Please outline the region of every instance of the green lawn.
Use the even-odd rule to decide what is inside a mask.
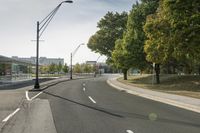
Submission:
[[[131,85],[136,86],[147,89],[155,90],[164,92],[171,93],[175,94],[188,96],[198,98],[200,98],[200,76],[198,75],[160,75],[160,77],[161,83],[159,84],[152,83],[152,75],[137,75],[135,76],[129,76],[127,81],[123,80],[123,78],[119,78],[118,81]]]

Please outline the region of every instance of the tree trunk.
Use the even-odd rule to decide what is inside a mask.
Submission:
[[[174,65],[172,66],[173,70],[172,74],[175,74],[176,73],[176,69]]]
[[[123,69],[124,80],[127,80],[127,73],[128,69]]]
[[[160,64],[155,64],[155,68],[156,76],[156,83],[159,84],[160,84],[160,76],[159,78],[160,70]]]

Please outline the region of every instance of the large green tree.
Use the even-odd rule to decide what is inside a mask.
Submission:
[[[130,59],[129,55],[127,54],[127,50],[126,52],[124,45],[125,47],[124,43],[122,39],[118,39],[115,43],[115,48],[113,52],[112,53],[112,62],[116,68],[121,69],[123,73],[124,77],[124,80],[127,80],[127,73],[128,69],[132,66],[132,62],[129,61]]]
[[[148,61],[156,63],[156,75],[158,76],[159,69],[159,65],[170,61],[175,59],[180,62],[191,62],[191,60],[199,60],[200,46],[199,47],[200,39],[200,15],[199,11],[200,1],[196,0],[191,1],[179,0],[164,0],[160,1],[158,10],[155,14],[148,16],[146,23],[144,27],[144,30],[148,38],[148,39],[145,43],[145,51],[147,55],[146,58]],[[186,66],[193,63],[187,63]],[[159,77],[156,81],[159,82]]]
[[[146,61],[145,56],[146,56],[144,52],[144,43],[146,39],[146,36],[143,30],[143,27],[146,21],[146,17],[151,14],[155,13],[156,10],[158,6],[158,0],[143,0],[142,3],[139,4],[139,3],[134,4],[130,13],[128,17],[127,27],[127,31],[125,34],[124,38],[125,48],[130,58],[129,62],[132,62],[132,66],[141,70],[142,71],[148,67],[149,67],[149,63]]]
[[[97,27],[100,29],[92,36],[91,36],[88,42],[87,46],[93,51],[97,52],[110,58],[113,50],[115,46],[115,41],[120,38],[122,38],[123,33],[126,28],[127,19],[127,15],[128,16],[126,12],[118,13],[109,12],[98,22]]]

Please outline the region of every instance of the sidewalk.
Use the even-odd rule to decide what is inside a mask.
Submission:
[[[189,97],[172,94],[165,93],[161,92],[144,89],[141,88],[128,85],[125,84],[118,81],[116,79],[120,77],[117,77],[109,79],[108,78],[107,82],[109,85],[117,89],[126,91],[127,92],[131,94],[135,95],[149,99],[160,102],[168,104],[185,109],[199,113],[200,113],[200,99],[192,98]]]

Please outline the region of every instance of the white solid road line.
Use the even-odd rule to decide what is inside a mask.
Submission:
[[[86,90],[84,86],[83,89],[84,92]]]
[[[36,95],[31,98],[31,100],[35,99],[37,97],[44,92],[42,91],[40,92]]]
[[[26,98],[29,102],[31,100],[28,95],[28,91],[24,92],[26,93]]]
[[[17,108],[14,112],[9,115],[4,119],[3,120],[2,122],[6,122],[13,116],[21,109],[19,108]]]
[[[96,101],[90,96],[88,96],[90,100],[94,103],[96,103]]]
[[[134,133],[134,132],[130,130],[126,130],[127,133]]]
[[[24,92],[26,93],[26,98],[29,102],[30,101],[34,99],[39,96],[39,95],[43,93],[42,91],[37,94],[31,98],[29,98],[28,91]]]

